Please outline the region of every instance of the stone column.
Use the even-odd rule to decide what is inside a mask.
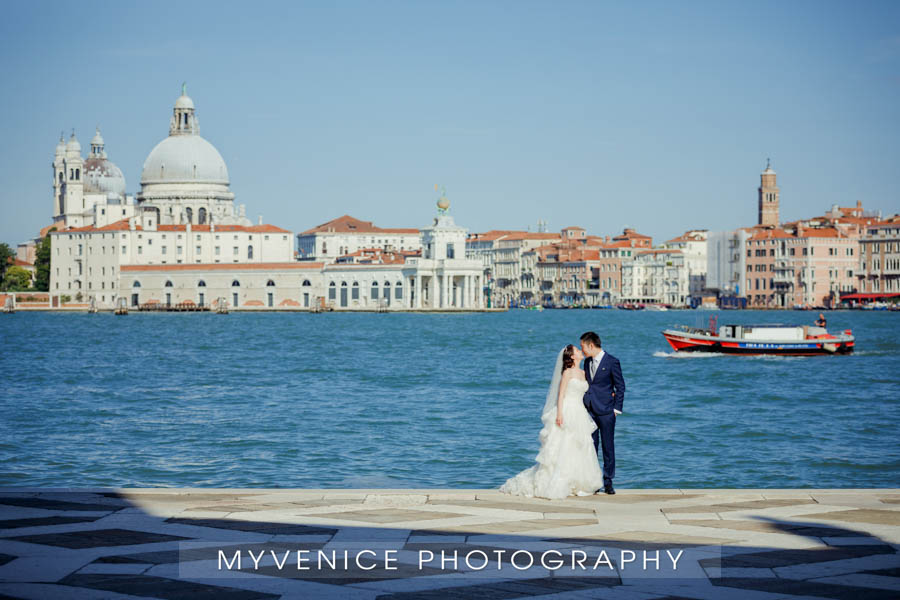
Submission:
[[[429,290],[429,300],[431,308],[436,308],[437,304],[436,304],[438,288],[437,275],[433,271],[430,277]]]
[[[414,308],[422,308],[422,294],[423,292],[422,279],[421,275],[417,273],[414,277],[415,295],[413,305]]]
[[[472,286],[473,276],[469,275],[465,277],[465,308],[472,308],[472,299],[473,301],[472,292]]]

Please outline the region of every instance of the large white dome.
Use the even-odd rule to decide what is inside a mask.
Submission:
[[[198,135],[171,135],[157,144],[148,156],[143,166],[141,184],[170,183],[211,183],[229,185],[227,168],[224,159],[213,145]]]

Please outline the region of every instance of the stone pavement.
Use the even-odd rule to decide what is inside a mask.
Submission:
[[[607,598],[621,600],[832,598],[853,600],[900,598],[900,490],[620,490],[616,496],[593,496],[554,501],[511,497],[492,490],[129,489],[0,488],[0,598],[131,599],[136,598],[241,600],[286,598],[425,599]]]

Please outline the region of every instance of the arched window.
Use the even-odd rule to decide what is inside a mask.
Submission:
[[[336,298],[336,286],[335,282],[331,282],[329,286],[329,300],[335,300]]]
[[[134,281],[133,283],[133,287],[136,288],[142,287],[139,281]]]
[[[397,282],[394,287],[395,293],[395,299],[401,300],[403,297],[402,282]]]
[[[374,281],[373,280],[370,297],[374,300],[374,299],[378,299],[379,295],[379,290],[378,283]]]
[[[253,257],[253,247],[252,245],[248,245],[247,250],[247,257],[248,259],[252,259]]]
[[[197,285],[199,286],[197,287],[206,287],[206,284],[204,280],[200,280]]]
[[[207,213],[206,209],[201,207],[198,212],[198,224],[205,224],[207,219]]]
[[[75,180],[79,180],[80,178],[80,169],[75,168]]]
[[[173,287],[173,283],[170,281],[166,281],[165,286],[166,287],[168,288]]]
[[[267,287],[273,287],[275,286],[275,282],[271,279],[267,281]]]
[[[389,288],[391,284],[390,283],[386,281],[383,285],[384,287]]]
[[[311,286],[311,282],[309,280],[305,280],[301,283],[303,287],[307,287]]]
[[[187,220],[189,223],[193,223],[193,212],[192,208],[188,207],[185,210]]]
[[[360,291],[359,283],[355,280],[352,285],[352,288],[351,297],[354,301],[359,299],[359,289]]]
[[[62,183],[64,182],[64,176],[63,172],[60,172],[59,175],[59,182]]]
[[[341,287],[347,287],[347,283],[346,282],[342,282]]]
[[[240,282],[237,280],[233,280],[232,284],[230,285],[233,287],[240,287]]]

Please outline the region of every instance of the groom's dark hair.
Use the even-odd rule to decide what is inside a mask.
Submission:
[[[588,342],[597,348],[601,348],[601,340],[599,336],[593,331],[589,331],[581,335],[580,340],[583,342]]]

